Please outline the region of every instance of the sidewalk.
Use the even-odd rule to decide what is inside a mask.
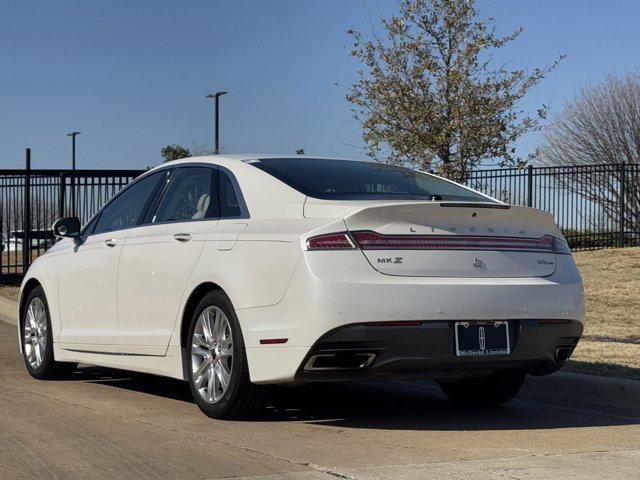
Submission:
[[[0,295],[0,320],[13,325],[17,325],[16,316],[17,318],[17,302]]]

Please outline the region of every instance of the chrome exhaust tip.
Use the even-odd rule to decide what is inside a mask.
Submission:
[[[575,348],[575,345],[571,346],[563,346],[556,348],[556,360],[558,363],[562,363],[568,360],[572,354]]]
[[[318,371],[341,370],[357,370],[366,368],[372,363],[376,356],[376,353],[348,353],[317,354],[311,356],[304,366],[304,371]]]

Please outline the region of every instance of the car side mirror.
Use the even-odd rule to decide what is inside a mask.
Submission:
[[[65,217],[59,219],[54,223],[52,228],[53,232],[56,237],[60,237],[77,238],[80,236],[81,227],[80,220],[76,217]]]

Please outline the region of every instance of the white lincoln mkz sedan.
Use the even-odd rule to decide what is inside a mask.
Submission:
[[[288,158],[254,155],[190,158],[167,163],[142,175],[116,195],[82,229],[77,218],[58,219],[53,228],[60,240],[32,264],[22,285],[19,329],[21,350],[29,373],[40,380],[71,373],[79,362],[156,374],[189,381],[194,399],[205,414],[219,418],[238,418],[254,412],[264,403],[269,384],[418,377],[436,379],[450,400],[469,405],[498,405],[515,396],[527,374],[544,375],[559,369],[571,354],[583,331],[584,304],[582,282],[568,246],[549,213],[510,205],[436,176],[404,168],[369,162],[301,157]]]

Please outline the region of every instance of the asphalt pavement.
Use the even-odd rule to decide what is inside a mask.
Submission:
[[[528,381],[522,394],[503,408],[462,410],[451,405],[432,382],[365,383],[277,389],[272,405],[259,418],[249,421],[215,421],[204,416],[191,399],[186,383],[169,379],[84,365],[69,381],[37,381],[28,376],[19,354],[15,327],[0,320],[0,478],[95,479],[319,479],[531,479],[640,479],[640,382],[610,382],[590,376],[561,374]]]

